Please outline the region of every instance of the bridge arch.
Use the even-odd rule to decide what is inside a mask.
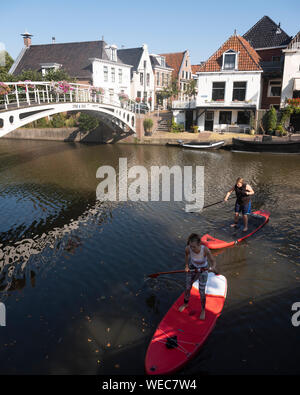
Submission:
[[[21,82],[23,83],[5,83],[16,86],[13,93],[4,97],[4,108],[0,112],[0,137],[3,137],[12,131],[32,122],[42,118],[60,113],[74,111],[81,111],[79,112],[92,111],[98,113],[106,119],[108,119],[122,129],[136,133],[135,127],[136,121],[135,106],[131,103],[122,103],[118,100],[112,100],[111,96],[107,97],[103,95],[91,95],[89,86],[77,84],[73,84],[77,90],[74,94],[71,90],[69,94],[50,94],[49,83],[42,82],[30,83]],[[22,97],[27,99],[21,103],[18,85],[25,86],[25,91]],[[11,94],[16,98],[12,100]],[[29,85],[34,88],[29,89]],[[45,86],[45,90],[41,89]]]

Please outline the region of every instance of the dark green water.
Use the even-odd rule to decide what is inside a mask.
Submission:
[[[244,154],[221,151],[211,152],[184,151],[175,147],[108,145],[103,146],[36,141],[18,141],[1,139],[0,146],[0,301],[6,305],[6,327],[0,327],[0,373],[21,374],[143,374],[145,353],[156,326],[184,288],[185,280],[181,274],[150,279],[146,275],[159,271],[175,270],[184,266],[184,249],[188,235],[195,231],[201,234],[213,231],[216,223],[228,220],[233,214],[233,201],[204,210],[201,214],[185,213],[183,202],[150,202],[102,203],[96,201],[96,170],[103,165],[111,165],[117,169],[119,157],[128,158],[128,166],[142,165],[149,169],[153,165],[179,166],[197,165],[205,167],[205,205],[221,200],[238,176],[242,176],[254,187],[253,209],[268,209],[271,213],[270,222],[247,242],[219,253],[216,258],[219,271],[228,279],[228,294],[223,312],[213,332],[200,352],[180,373],[185,374],[300,374],[300,328],[292,325],[292,304],[300,301],[300,177],[300,155]]]

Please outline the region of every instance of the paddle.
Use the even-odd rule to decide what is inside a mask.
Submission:
[[[215,205],[216,205],[226,202],[223,200],[220,201],[209,205],[203,207],[201,211],[204,209],[211,207]],[[228,200],[234,199],[237,197],[233,196],[231,197],[229,197]],[[193,211],[189,211],[190,213],[194,213]]]
[[[167,274],[184,273],[185,273],[185,270],[177,270],[175,271],[161,272],[150,274],[147,276],[151,278],[156,278],[161,275]],[[218,274],[217,272],[212,270],[207,270],[210,272],[215,272],[213,273]],[[189,273],[194,272],[196,271],[194,270],[190,270]]]

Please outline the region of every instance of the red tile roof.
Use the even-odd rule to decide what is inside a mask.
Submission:
[[[166,63],[172,68],[173,68],[172,76],[175,78],[177,78],[182,64],[185,53],[186,52],[177,52],[179,53],[174,53],[160,54],[160,56],[164,56],[166,59]]]
[[[194,74],[199,71],[200,71],[200,69],[201,65],[194,65],[190,66],[192,67],[192,73]]]
[[[261,71],[262,69],[259,63],[260,62],[260,58],[258,54],[250,44],[242,37],[238,35],[233,35],[203,64],[199,68],[198,72],[217,72],[222,70],[223,53],[229,50],[232,50],[239,53],[238,58],[238,71]]]

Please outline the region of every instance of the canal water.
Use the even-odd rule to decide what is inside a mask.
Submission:
[[[300,374],[300,328],[292,324],[292,305],[300,300],[300,155],[286,155],[235,153],[224,151],[204,152],[161,146],[113,145],[89,145],[70,143],[1,139],[0,144],[0,300],[6,306],[6,327],[0,327],[0,374],[144,374],[144,360],[147,348],[156,327],[172,304],[185,288],[185,274],[168,275],[150,279],[146,274],[183,268],[186,239],[191,232],[205,233],[214,231],[215,225],[233,216],[234,200],[208,208],[199,213],[186,213],[184,202],[101,202],[96,200],[97,168],[108,165],[118,169],[119,158],[127,158],[129,168],[135,165],[150,166],[205,166],[205,206],[222,200],[238,176],[244,177],[256,192],[252,209],[268,209],[271,213],[270,222],[248,241],[218,253],[216,257],[218,270],[228,279],[228,292],[224,309],[214,330],[197,356],[187,364],[180,374]]]

